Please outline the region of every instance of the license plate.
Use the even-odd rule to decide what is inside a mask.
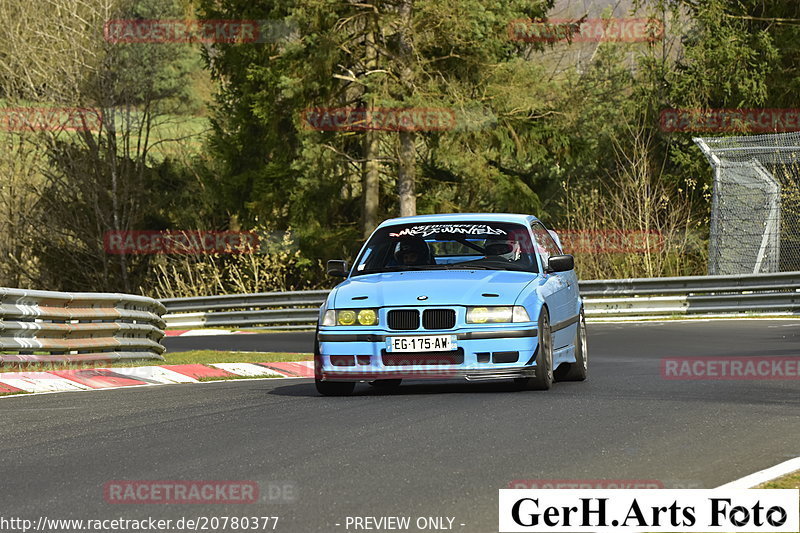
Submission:
[[[456,335],[441,335],[437,336],[417,336],[389,337],[387,340],[387,351],[395,353],[402,352],[429,352],[452,351],[457,349],[456,339]]]

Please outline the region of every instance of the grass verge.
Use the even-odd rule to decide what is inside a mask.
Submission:
[[[773,489],[800,489],[800,470],[798,470],[780,478],[765,483],[756,488]]]
[[[58,370],[104,368],[117,368],[162,365],[185,364],[236,363],[286,362],[312,360],[313,356],[309,354],[265,352],[249,352],[202,350],[168,353],[164,354],[165,361],[149,360],[131,360],[112,362],[53,363],[13,364],[0,364],[0,372],[44,372]]]
[[[180,327],[166,328],[166,331],[210,331],[214,330],[219,331],[230,331],[245,332],[249,334],[289,333],[303,333],[314,332],[314,326],[310,326],[302,329],[266,329],[255,327],[241,327],[237,328],[227,327]]]

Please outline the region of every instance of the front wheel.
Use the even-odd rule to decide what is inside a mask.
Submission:
[[[587,343],[586,324],[583,310],[581,309],[579,316],[578,324],[575,341],[575,354],[576,362],[572,363],[562,363],[556,371],[555,376],[558,381],[583,381],[587,379],[588,371],[588,350]]]
[[[316,388],[319,393],[325,396],[347,396],[353,393],[355,386],[355,382],[343,382],[329,381],[315,380]]]
[[[522,388],[528,390],[549,390],[554,380],[553,367],[553,357],[552,338],[548,310],[543,307],[539,315],[538,341],[535,371],[535,376],[528,378],[519,378],[514,381]]]

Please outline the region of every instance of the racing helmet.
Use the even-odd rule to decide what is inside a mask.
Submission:
[[[394,257],[398,264],[405,265],[421,265],[430,264],[431,256],[430,250],[427,243],[421,238],[407,238],[398,242],[394,253]]]
[[[502,240],[497,239],[493,240],[487,240],[484,244],[484,249],[487,256],[497,256],[502,257],[510,261],[515,261],[519,259],[520,255],[520,246],[518,242],[514,242],[507,240]]]

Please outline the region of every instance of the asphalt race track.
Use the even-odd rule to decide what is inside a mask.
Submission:
[[[283,333],[255,334],[208,336],[165,337],[162,341],[168,351],[211,350],[267,351],[272,352],[307,353],[313,353],[313,332],[287,332]]]
[[[508,384],[409,384],[392,394],[380,394],[361,384],[352,398],[318,397],[310,379],[281,379],[151,387],[94,392],[41,395],[0,399],[3,423],[0,432],[0,501],[17,516],[32,518],[164,518],[228,516],[279,516],[276,532],[343,531],[346,516],[454,517],[454,531],[485,532],[497,531],[497,490],[518,479],[656,480],[669,488],[711,488],[800,455],[800,381],[674,381],[661,378],[659,358],[677,356],[795,356],[800,354],[800,322],[781,320],[739,320],[589,325],[590,377],[586,383],[557,384],[548,392],[518,392]],[[246,505],[114,505],[104,502],[103,485],[110,480],[253,480],[261,485],[262,503]],[[199,348],[309,352],[312,335],[304,333],[171,338],[164,342],[171,351]]]

